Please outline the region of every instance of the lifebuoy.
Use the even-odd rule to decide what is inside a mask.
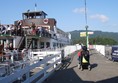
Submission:
[[[48,24],[48,19],[47,18],[43,20],[44,24]]]

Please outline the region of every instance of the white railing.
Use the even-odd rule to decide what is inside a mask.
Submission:
[[[103,55],[105,56],[105,46],[103,45],[94,45],[93,48],[95,49]]]
[[[69,45],[65,47],[64,50],[64,57],[65,57],[74,52],[81,49],[81,45]]]
[[[42,82],[52,74],[61,64],[62,57],[61,52],[62,51],[57,50],[51,51],[47,50],[49,51],[37,51],[28,53],[28,56],[32,57],[31,58],[31,59],[27,61],[27,60],[23,62],[22,61],[14,66],[10,67],[12,66],[9,66],[7,74],[5,77],[0,77],[0,83],[12,83],[17,80],[21,81],[23,83],[40,83]],[[64,57],[68,57],[66,56],[80,49],[82,47],[79,45],[69,45],[71,46],[67,46],[63,49],[64,53]],[[36,69],[38,69],[38,71],[35,71],[33,75],[31,76],[30,72]],[[25,79],[23,78],[25,75]]]
[[[25,62],[20,65],[20,66],[24,66],[23,65],[25,66],[18,69],[12,70],[12,73],[9,75],[4,77],[0,77],[0,83],[12,83],[17,80],[22,79],[23,79],[24,74],[25,76],[25,80],[22,81],[22,83],[30,83],[36,81],[34,82],[40,83],[42,82],[56,70],[61,64],[61,53],[59,52],[52,52],[52,53],[50,52],[49,54],[47,53],[46,57],[41,60],[41,62],[39,59]],[[31,74],[30,76],[31,71],[35,70],[37,67],[38,69],[39,70],[34,72],[36,73],[31,76]],[[35,53],[37,52],[32,52],[32,54],[36,54],[39,55],[40,53],[41,52],[37,53],[39,52]],[[12,68],[14,67],[9,67]],[[25,65],[26,64],[28,65]]]

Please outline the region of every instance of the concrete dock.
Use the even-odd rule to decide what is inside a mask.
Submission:
[[[77,52],[76,52],[71,55],[70,56],[58,70],[45,81],[43,82],[46,83],[118,83],[118,62],[114,62],[109,60],[105,57],[96,51],[95,50],[91,50],[90,53],[90,59],[91,67],[92,67],[91,71],[90,71],[86,69],[82,71],[79,69],[78,68]]]

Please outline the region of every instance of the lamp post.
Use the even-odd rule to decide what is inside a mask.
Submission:
[[[85,4],[85,17],[86,27],[85,25],[86,31],[86,45],[88,49],[89,40],[88,39],[88,28],[87,21],[87,17],[86,4],[86,0],[84,0]]]
[[[89,44],[88,33],[88,25],[85,26],[86,30],[86,45],[88,49]]]

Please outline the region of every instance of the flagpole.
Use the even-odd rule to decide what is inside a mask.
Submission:
[[[35,2],[35,12],[37,9],[37,4]]]

